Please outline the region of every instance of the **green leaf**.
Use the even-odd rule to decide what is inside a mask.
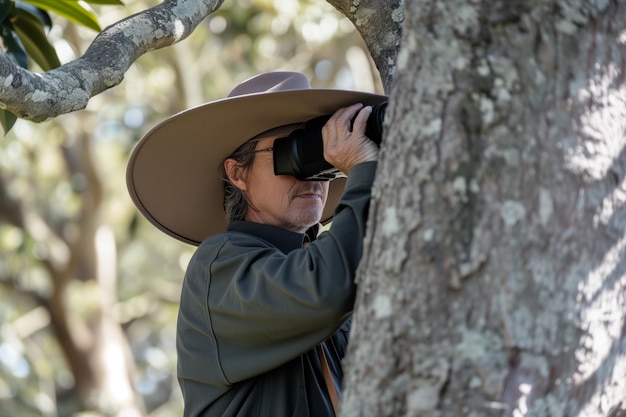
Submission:
[[[1,29],[0,36],[4,45],[7,55],[13,59],[18,65],[24,68],[28,68],[28,60],[26,51],[21,41],[15,32],[10,22],[6,22]]]
[[[89,28],[97,32],[102,31],[95,15],[83,7],[78,1],[58,0],[22,0],[25,2],[42,9],[47,10],[66,18],[74,22]]]
[[[52,26],[52,21],[49,14],[44,10],[36,7],[30,4],[18,0],[15,4],[16,9],[21,9],[26,11],[38,18],[38,19],[42,24],[46,32],[50,30]]]
[[[0,123],[2,126],[5,133],[5,134],[9,132],[15,123],[17,119],[17,117],[12,113],[6,110],[4,110],[0,109]]]
[[[43,24],[38,17],[22,9],[16,8],[12,20],[13,27],[23,44],[29,56],[45,71],[55,68],[61,65],[60,61],[55,50],[47,39]]]

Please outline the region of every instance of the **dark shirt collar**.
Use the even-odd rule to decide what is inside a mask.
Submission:
[[[253,235],[263,239],[275,246],[285,254],[295,249],[302,248],[304,243],[315,240],[319,228],[318,224],[312,227],[304,234],[290,231],[271,225],[264,224],[245,221],[231,221],[227,227],[227,231],[240,232]]]

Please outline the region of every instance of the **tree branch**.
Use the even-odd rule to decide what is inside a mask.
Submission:
[[[363,0],[359,1],[349,0],[328,0],[326,1],[348,18],[355,26],[362,36],[379,71],[385,92],[389,93],[396,71],[396,62],[401,38],[402,24],[404,20],[404,0],[390,0],[386,1],[374,0]]]
[[[164,0],[161,4],[120,21],[102,31],[95,39],[83,56],[60,67],[41,74],[31,72],[18,66],[5,53],[0,53],[0,107],[9,110],[19,117],[37,122],[45,121],[60,115],[85,108],[91,98],[105,90],[119,84],[130,66],[143,54],[178,42],[190,35],[201,21],[221,6],[224,0]]]

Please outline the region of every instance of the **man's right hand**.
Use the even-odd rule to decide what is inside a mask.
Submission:
[[[376,161],[378,158],[378,147],[375,143],[365,136],[366,124],[372,110],[371,106],[364,107],[360,102],[356,104],[342,108],[336,111],[327,122],[322,129],[322,134],[324,146],[324,158],[331,164],[347,175],[351,168],[358,163],[370,161]],[[354,119],[352,130],[350,130],[351,122]]]

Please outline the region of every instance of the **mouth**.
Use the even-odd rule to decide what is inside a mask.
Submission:
[[[306,192],[304,193],[300,193],[296,195],[296,199],[297,198],[314,199],[317,198],[321,199],[321,195],[317,193],[311,192]]]
[[[320,191],[316,189],[301,189],[294,193],[294,198],[313,199],[321,199],[322,195]]]
[[[298,189],[294,189],[293,198],[299,198],[309,200],[314,200],[319,199],[320,201],[323,199],[324,191],[321,185],[317,183],[313,182],[314,183],[308,183],[302,184],[303,186]]]

